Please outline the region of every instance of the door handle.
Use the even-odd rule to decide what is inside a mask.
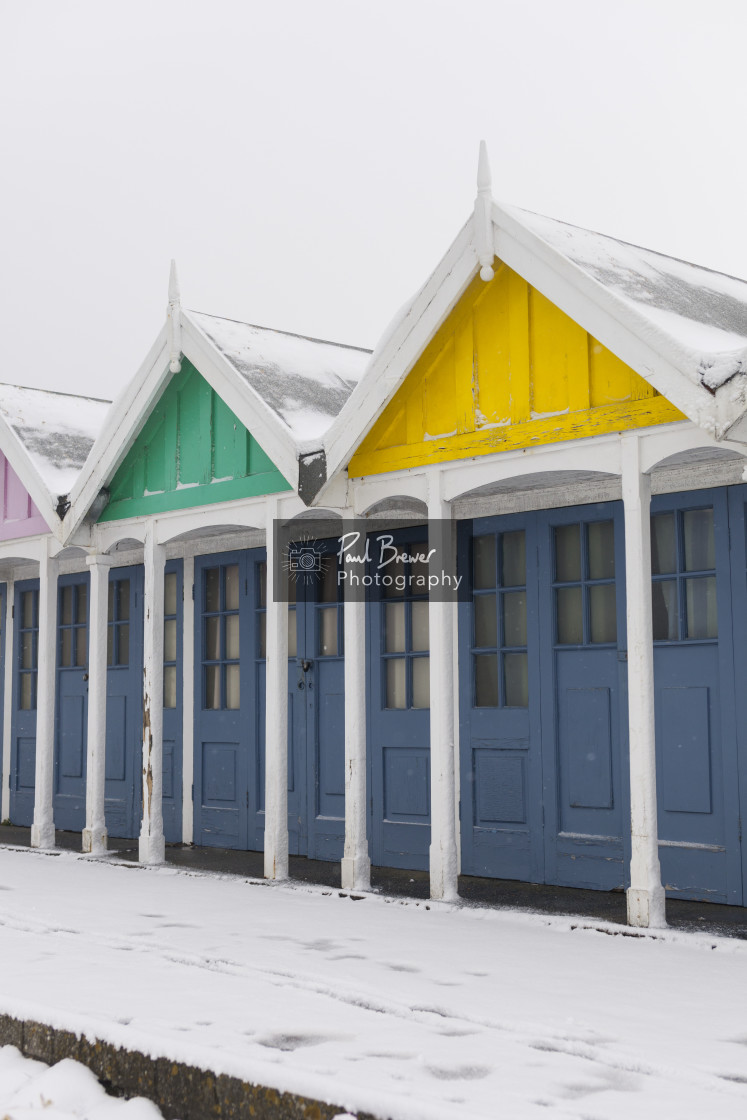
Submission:
[[[89,680],[89,674],[87,673],[86,672],[83,676],[82,680],[85,682]]]
[[[310,660],[305,660],[305,659],[301,661],[301,667],[304,673],[308,672],[312,667],[314,663]]]

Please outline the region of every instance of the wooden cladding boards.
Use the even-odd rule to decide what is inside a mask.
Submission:
[[[110,487],[110,500],[100,519],[104,521],[177,508],[184,508],[289,489],[288,484],[255,439],[188,360],[183,359],[181,372],[173,377],[152,411],[136,441],[116,473]]]
[[[351,461],[349,473],[354,476],[511,449],[677,420],[684,418],[653,387],[506,265],[501,265],[490,283],[476,279],[428,346]]]

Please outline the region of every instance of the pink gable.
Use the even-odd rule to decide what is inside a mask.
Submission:
[[[33,502],[28,492],[7,460],[4,454],[0,451],[0,541],[2,541],[49,532],[49,527]]]

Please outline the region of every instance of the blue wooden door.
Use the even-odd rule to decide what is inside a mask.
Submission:
[[[11,754],[10,819],[13,824],[31,826],[33,819],[34,802],[37,691],[39,604],[39,580],[16,581],[14,591],[13,695],[11,722]]]
[[[305,802],[302,806],[305,818],[306,854],[311,858],[334,861],[342,858],[344,843],[344,747],[345,733],[342,587],[338,586],[338,563],[333,542],[316,542],[322,568],[318,578],[300,580],[297,585],[296,613],[298,624],[297,658],[295,669],[297,725],[303,740]]]
[[[169,842],[179,842],[182,838],[182,735],[183,713],[182,675],[183,637],[183,563],[180,559],[167,562],[165,572],[164,595],[164,656],[163,707],[163,815],[165,839]]]
[[[263,614],[260,575],[265,550],[250,550],[198,557],[195,561],[195,699],[194,832],[196,844],[243,849],[262,847],[263,808],[260,751],[265,699],[259,663],[262,658],[261,618]]]
[[[670,896],[740,903],[742,896],[737,756],[733,688],[733,652],[728,509],[725,489],[656,497],[652,503],[652,588],[656,706],[658,818],[662,877]],[[740,588],[745,572],[743,541],[738,530],[744,491],[733,501],[736,583],[741,614],[736,627],[738,647],[744,657],[744,594]]]
[[[742,876],[741,890],[735,901],[744,906],[747,897],[747,831],[741,821],[747,816],[747,486],[735,486],[728,490],[731,560],[732,630],[734,653],[734,689],[735,729],[734,739],[737,756],[739,810],[738,808],[740,850],[739,854]]]
[[[538,513],[541,640],[540,647],[545,833],[545,878],[550,883],[602,889],[622,888],[626,883],[629,827],[627,762],[623,763],[627,711],[625,679],[624,529],[621,503],[607,503]]]
[[[141,817],[143,628],[143,586],[144,572],[141,565],[110,569],[109,578],[107,645],[107,693],[105,805],[107,830],[110,836],[132,838],[139,834]]]
[[[544,881],[540,704],[537,520],[533,514],[464,521],[459,528],[459,571],[471,588],[471,595],[459,604],[462,873],[536,882]]]
[[[400,560],[387,566],[387,574],[393,574],[393,582],[368,603],[369,669],[368,721],[369,725],[369,775],[372,861],[375,865],[424,870],[428,868],[430,839],[430,725],[428,595],[419,591],[418,576],[425,574],[427,586],[427,565]],[[428,554],[427,527],[395,531],[391,534],[401,555]]]
[[[81,832],[85,825],[85,799],[88,694],[88,606],[89,577],[88,572],[60,576],[58,582],[57,625],[56,696],[54,781],[54,817],[56,828]]]

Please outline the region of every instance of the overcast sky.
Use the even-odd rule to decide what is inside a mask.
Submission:
[[[170,257],[177,258],[184,306],[282,329],[371,348],[397,308],[426,278],[464,222],[473,204],[479,138],[488,140],[496,198],[747,278],[745,0],[451,0],[303,0],[193,0],[108,3],[97,0],[0,0],[0,216],[1,381],[109,397],[117,394],[137,370],[164,319]]]

